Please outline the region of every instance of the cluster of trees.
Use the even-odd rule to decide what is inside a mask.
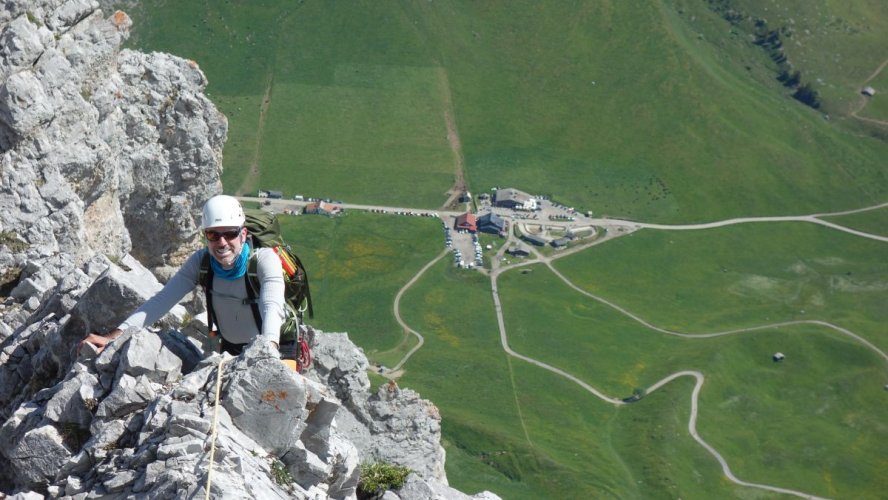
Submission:
[[[805,104],[817,110],[821,105],[818,92],[808,83],[803,83],[801,74],[799,70],[794,70],[783,49],[783,39],[792,37],[792,30],[785,26],[778,29],[770,29],[765,19],[754,17],[737,8],[733,0],[707,0],[710,8],[728,22],[737,27],[753,33],[755,37],[755,44],[765,50],[776,66],[777,78],[784,86],[792,91],[792,97]]]
[[[819,95],[816,89],[812,88],[810,83],[802,83],[802,77],[799,70],[792,70],[792,66],[783,50],[782,36],[791,37],[792,31],[785,27],[775,30],[769,30],[766,21],[762,19],[755,19],[756,35],[755,44],[767,51],[770,57],[777,66],[778,74],[777,79],[786,87],[793,90],[792,97],[801,102],[815,109],[819,109],[820,105]]]

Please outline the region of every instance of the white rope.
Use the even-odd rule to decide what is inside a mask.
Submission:
[[[205,499],[209,500],[214,459],[215,445],[217,429],[219,403],[222,375],[222,368],[227,359],[223,357],[217,368],[217,376],[215,392],[213,421],[212,424],[210,437],[211,441],[206,487],[205,486],[206,494]]]

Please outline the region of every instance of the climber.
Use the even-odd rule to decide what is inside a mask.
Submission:
[[[257,326],[252,305],[248,297],[247,265],[251,254],[250,239],[246,228],[244,212],[238,200],[230,196],[218,195],[207,201],[203,207],[201,227],[207,240],[206,247],[194,252],[161,290],[143,304],[118,327],[105,335],[91,333],[79,344],[90,343],[101,352],[108,343],[119,336],[128,328],[149,326],[162,317],[199,284],[201,261],[208,252],[213,278],[212,289],[213,305],[209,314],[221,337],[221,351],[239,355],[246,345],[256,338],[271,342],[280,349],[280,328],[285,319],[284,298],[284,283],[279,256],[271,248],[259,248],[255,250],[259,283],[258,308],[261,318],[261,329]]]

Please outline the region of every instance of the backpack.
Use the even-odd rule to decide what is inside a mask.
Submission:
[[[271,248],[280,258],[284,277],[285,291],[285,320],[281,327],[280,337],[282,350],[282,359],[296,359],[300,372],[304,371],[311,363],[309,343],[314,332],[302,322],[304,312],[308,311],[308,317],[313,319],[313,309],[307,273],[300,259],[284,241],[280,229],[280,225],[276,215],[260,209],[245,209],[245,224],[252,241],[252,249],[248,264],[246,284],[247,295],[257,327],[261,330],[261,318],[258,303],[260,285],[257,272],[258,260],[253,250],[264,247]],[[201,260],[199,275],[199,283],[205,290],[207,306],[208,325],[211,332],[216,328],[212,304],[212,294],[213,272],[209,262],[210,256],[207,252]],[[284,345],[295,343],[295,352]]]

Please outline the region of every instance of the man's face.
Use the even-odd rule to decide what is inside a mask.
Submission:
[[[230,269],[240,254],[246,235],[246,229],[243,227],[213,227],[205,230],[205,235],[207,239],[207,246],[211,255],[221,264],[224,269]]]

